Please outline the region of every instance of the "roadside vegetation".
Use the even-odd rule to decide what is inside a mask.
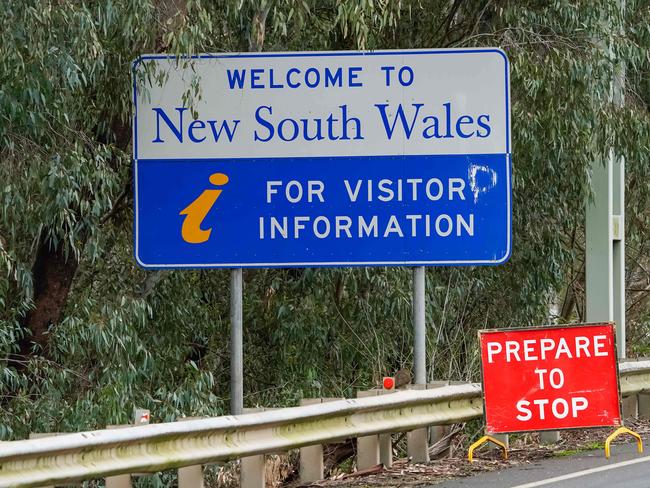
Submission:
[[[131,61],[142,53],[179,53],[498,46],[507,52],[511,65],[513,144],[513,251],[511,261],[499,267],[427,269],[427,319],[429,379],[480,380],[476,333],[481,328],[524,326],[584,320],[584,205],[590,195],[590,168],[614,153],[627,161],[626,237],[628,349],[631,356],[649,354],[650,293],[650,6],[644,0],[626,0],[623,13],[614,0],[559,2],[471,0],[220,0],[117,0],[102,2],[38,0],[8,0],[0,3],[0,265],[0,440],[24,438],[31,432],[81,431],[130,421],[134,406],[151,409],[153,421],[169,421],[182,416],[222,415],[229,410],[229,274],[227,270],[145,272],[135,265],[132,246]],[[352,397],[356,389],[374,387],[383,375],[411,368],[411,271],[399,268],[265,269],[244,271],[245,407],[295,405],[302,397]],[[611,75],[622,66],[625,72],[625,104],[618,108],[609,99]]]

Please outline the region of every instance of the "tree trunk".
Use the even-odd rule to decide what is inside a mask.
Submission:
[[[59,245],[56,249],[42,234],[39,242],[35,261],[32,270],[34,289],[34,307],[26,316],[22,324],[25,329],[25,334],[18,343],[19,349],[14,361],[12,361],[13,365],[19,368],[25,364],[25,360],[31,355],[35,345],[37,348],[37,352],[46,355],[47,337],[48,328],[53,324],[57,323],[61,318],[78,264],[76,257],[69,253],[66,257],[65,246]]]

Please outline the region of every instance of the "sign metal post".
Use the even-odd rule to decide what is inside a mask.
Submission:
[[[586,203],[586,267],[585,271],[586,305],[586,318],[587,322],[604,321],[614,321],[617,329],[617,339],[618,355],[621,359],[626,357],[625,257],[625,158],[611,148],[604,161],[594,161],[591,165],[593,200]],[[611,82],[610,99],[614,106],[621,108],[625,103],[625,63],[616,60]],[[625,0],[619,0],[619,8],[624,11]],[[602,47],[608,50],[609,55],[615,57],[611,47]],[[626,36],[622,27],[617,35]]]
[[[414,384],[427,384],[426,369],[426,341],[425,308],[425,268],[422,266],[413,268],[413,316],[414,338]]]
[[[230,362],[231,366],[230,377],[231,415],[239,415],[243,413],[243,270],[240,268],[231,269],[230,306],[231,336],[231,344]]]

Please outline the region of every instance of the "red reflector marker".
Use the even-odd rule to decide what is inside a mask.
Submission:
[[[395,379],[392,377],[384,377],[382,383],[384,389],[387,390],[393,390],[395,387]]]

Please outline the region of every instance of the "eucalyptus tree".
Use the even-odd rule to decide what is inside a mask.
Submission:
[[[226,271],[176,271],[149,273],[137,268],[132,257],[131,61],[141,53],[164,52],[175,54],[256,50],[317,50],[500,46],[510,57],[513,108],[514,242],[511,262],[496,268],[444,268],[428,270],[431,376],[476,379],[475,330],[482,327],[528,325],[548,320],[548,300],[569,289],[565,316],[581,315],[580,297],[584,204],[589,195],[589,167],[613,148],[626,158],[628,169],[628,237],[636,327],[643,334],[648,320],[648,227],[649,127],[650,13],[646,2],[627,0],[624,12],[614,0],[563,2],[468,0],[226,0],[219,2],[192,0],[114,0],[110,2],[11,0],[0,3],[0,159],[0,369],[0,436],[23,436],[30,430],[78,430],[127,420],[134,404],[152,409],[156,418],[220,413],[228,401],[228,281]],[[410,281],[407,269],[250,270],[245,273],[245,402],[288,405],[304,395],[350,395],[354,387],[369,386],[379,375],[410,365]],[[626,63],[626,105],[619,109],[607,101],[614,61]]]

